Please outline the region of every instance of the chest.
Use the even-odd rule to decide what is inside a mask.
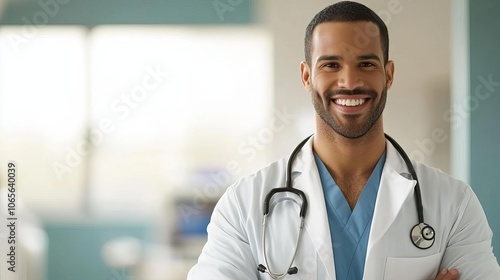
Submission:
[[[346,200],[352,210],[355,206],[367,182],[368,178],[354,177],[347,178],[343,178],[335,179],[339,188]]]

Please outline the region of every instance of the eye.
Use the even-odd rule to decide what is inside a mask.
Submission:
[[[358,65],[361,67],[375,67],[376,65],[374,63],[368,62],[362,62]]]
[[[330,63],[326,63],[321,67],[328,68],[340,68],[340,65],[338,63],[334,62],[328,62]]]

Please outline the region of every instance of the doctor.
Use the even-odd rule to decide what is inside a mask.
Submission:
[[[190,271],[188,279],[213,280],[297,279],[363,279],[370,280],[393,279],[418,280],[473,279],[500,280],[500,269],[491,247],[492,234],[479,201],[469,186],[435,169],[417,162],[405,163],[403,156],[384,135],[382,115],[394,75],[394,62],[388,59],[389,40],[386,25],[372,10],[360,4],[346,1],[329,6],[315,16],[306,29],[305,44],[305,60],[300,67],[303,86],[311,95],[316,113],[316,132],[298,151],[291,163],[291,187],[304,193],[304,198],[291,192],[278,192],[271,197],[268,206],[267,227],[263,226],[264,202],[268,193],[274,188],[284,188],[288,158],[280,160],[229,187],[216,206],[208,230],[208,240],[197,263]],[[412,230],[418,221],[417,177],[420,186],[422,214],[425,219],[425,235],[420,235],[421,225],[416,242],[412,237]],[[302,231],[299,214],[306,199],[308,203]],[[360,41],[359,32],[365,32],[369,40]],[[415,167],[416,178],[411,175],[411,166]]]

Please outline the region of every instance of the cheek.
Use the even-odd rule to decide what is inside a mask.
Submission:
[[[313,88],[321,93],[327,91],[327,90],[335,88],[335,83],[336,79],[335,75],[330,74],[326,73],[322,73],[322,74],[315,76],[311,79],[311,85]]]
[[[375,79],[371,78],[372,79],[366,79],[365,82],[365,87],[373,90],[377,92],[377,93],[381,93],[387,85],[387,81],[385,77],[384,76],[380,76]]]

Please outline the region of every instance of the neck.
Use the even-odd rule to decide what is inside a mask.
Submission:
[[[318,124],[316,133],[314,137],[313,148],[325,165],[334,179],[336,180],[354,176],[367,179],[371,174],[377,162],[385,150],[386,145],[382,122],[382,117],[374,125],[367,134],[359,138],[354,139],[350,139],[340,135],[333,131],[330,127],[325,124]]]

